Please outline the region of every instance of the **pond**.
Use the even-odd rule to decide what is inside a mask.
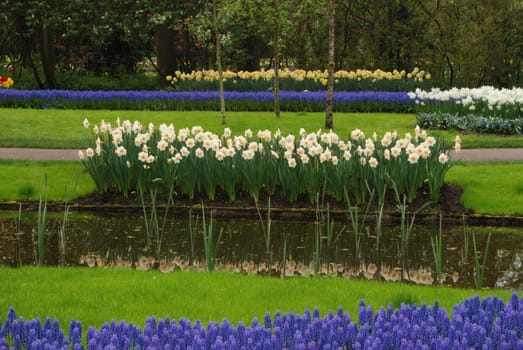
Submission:
[[[294,278],[318,275],[342,278],[356,278],[430,285],[441,284],[463,288],[492,287],[519,289],[523,286],[523,237],[517,228],[479,227],[460,225],[425,225],[413,226],[408,237],[397,225],[391,226],[385,225],[380,229],[360,222],[357,235],[350,220],[316,221],[271,220],[269,230],[267,218],[263,214],[259,220],[219,217],[213,219],[214,246],[217,250],[215,268],[246,274],[258,274],[286,278]],[[70,214],[63,231],[63,214],[51,213],[46,226],[46,238],[48,242],[44,264],[54,266],[77,266],[115,268],[128,268],[140,270],[157,269],[165,273],[177,270],[206,270],[206,262],[202,223],[202,211],[196,214],[168,217],[159,240],[154,235],[148,239],[143,217],[135,213],[95,213],[77,212]],[[35,265],[37,260],[37,213],[24,211],[20,214],[12,212],[3,212],[0,216],[0,264],[7,266]],[[209,227],[210,216],[205,222]]]

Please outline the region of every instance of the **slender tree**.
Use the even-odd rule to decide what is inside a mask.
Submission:
[[[218,0],[213,0],[213,8],[212,12],[213,22],[213,26],[215,34],[215,43],[216,63],[218,71],[219,87],[220,101],[220,105],[221,121],[222,125],[226,125],[225,101],[224,94],[223,75],[223,71],[221,57],[221,42],[219,28],[219,17],[218,4]]]
[[[333,117],[334,83],[335,61],[335,5],[334,0],[328,0],[329,36],[328,43],[329,41],[328,50],[328,71],[327,94],[326,106],[325,123],[325,129],[333,129]]]

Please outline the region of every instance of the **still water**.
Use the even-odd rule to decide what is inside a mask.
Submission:
[[[378,235],[376,227],[366,225],[356,234],[351,222],[334,222],[330,228],[326,223],[282,221],[272,221],[269,230],[266,218],[258,220],[213,218],[214,245],[217,250],[215,268],[246,274],[263,274],[277,277],[294,278],[318,275],[342,278],[356,278],[429,285],[441,284],[459,287],[477,287],[523,289],[523,237],[517,229],[458,226],[439,227],[414,226],[408,237],[397,227],[384,226]],[[149,240],[143,217],[127,213],[107,215],[74,213],[68,217],[64,228],[62,215],[51,215],[46,226],[47,247],[44,264],[54,266],[84,266],[88,268],[127,268],[141,270],[156,269],[164,273],[179,270],[206,270],[202,219],[201,215],[168,218],[159,235],[151,234]],[[0,214],[0,264],[6,266],[35,265],[37,260],[37,219],[35,213],[5,213]],[[438,251],[439,231],[442,245]],[[441,266],[441,273],[437,268],[439,261]],[[208,228],[210,217],[206,223]]]

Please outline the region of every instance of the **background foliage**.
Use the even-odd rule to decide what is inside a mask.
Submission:
[[[144,69],[159,73],[157,82],[146,80],[143,87],[163,88],[163,78],[177,70],[185,72],[214,67],[213,31],[210,2],[198,0],[169,1],[163,0],[120,0],[95,2],[84,0],[58,1],[29,0],[25,1],[5,0],[0,5],[0,74],[10,74],[20,88],[68,88],[68,82],[78,75],[115,78],[140,73]],[[466,86],[493,85],[498,87],[520,85],[523,53],[523,4],[518,0],[474,1],[430,0],[336,0],[336,69],[404,69],[409,71],[416,66],[432,73],[435,84],[442,86]],[[276,44],[284,66],[306,69],[326,69],[328,56],[328,21],[326,0],[315,1],[282,0],[277,1],[243,0],[221,0],[217,2],[220,21],[219,28],[225,68],[248,71],[271,67]]]

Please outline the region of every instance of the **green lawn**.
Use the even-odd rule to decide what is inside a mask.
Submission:
[[[303,313],[306,308],[318,307],[322,317],[330,310],[336,311],[340,306],[357,321],[359,301],[364,300],[376,310],[382,306],[392,305],[398,307],[402,302],[432,305],[436,300],[450,313],[454,304],[474,295],[495,295],[507,299],[511,292],[502,290],[488,291],[465,290],[442,287],[424,287],[406,284],[332,278],[297,278],[285,280],[258,276],[249,276],[220,272],[178,272],[162,274],[156,270],[145,272],[129,270],[77,268],[48,268],[26,267],[13,269],[0,266],[0,275],[3,281],[0,285],[0,319],[5,319],[9,307],[13,306],[19,315],[27,319],[49,316],[59,318],[63,327],[67,328],[71,319],[81,320],[86,331],[89,326],[100,327],[103,322],[124,320],[142,326],[148,316],[179,318],[183,317],[204,322],[212,321],[221,322],[224,317],[236,325],[240,320],[250,325],[254,316],[262,320],[266,311],[274,315],[275,311]]]
[[[81,126],[85,118],[89,119],[92,125],[104,120],[113,123],[118,119],[139,120],[143,125],[152,122],[156,125],[163,123],[173,123],[176,129],[200,125],[206,129],[217,133],[223,130],[218,112],[198,111],[177,112],[173,111],[142,111],[74,110],[0,109],[0,147],[70,148],[86,148],[86,140],[92,134]],[[279,128],[286,133],[297,133],[302,127],[309,131],[315,131],[324,127],[324,113],[283,113],[277,120],[272,112],[227,112],[227,126],[235,133],[242,133],[247,127],[255,131],[262,129],[275,130]],[[369,113],[335,113],[334,118],[334,131],[346,139],[351,131],[358,128],[370,136],[374,132],[381,134],[387,131],[397,130],[401,134],[412,131],[416,123],[415,114]],[[509,137],[462,135],[464,148],[487,147],[523,147],[523,136],[513,136]],[[434,131],[429,133],[435,136],[442,135],[451,141],[455,136],[457,131]]]
[[[471,208],[480,213],[508,215],[515,214],[523,215],[523,162],[490,163],[462,163],[451,168],[444,180],[449,183],[456,184],[464,188],[464,193],[462,200],[467,208]]]
[[[0,200],[23,200],[25,199],[36,200],[45,195],[45,174],[47,174],[48,200],[59,201],[63,200],[65,195],[77,197],[92,193],[95,189],[94,183],[84,169],[83,165],[79,162],[41,161],[36,162],[28,161],[0,160],[0,173],[2,177],[2,181],[0,184]],[[75,189],[75,184],[78,177],[78,183]]]

